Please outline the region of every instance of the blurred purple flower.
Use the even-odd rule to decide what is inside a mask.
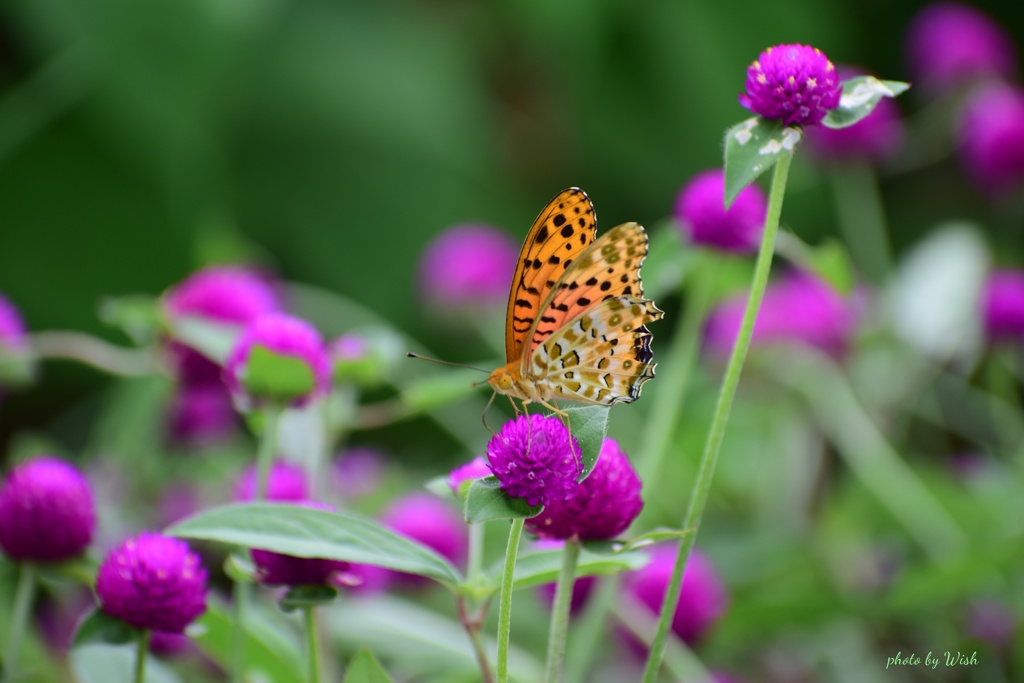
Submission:
[[[372,493],[377,490],[384,474],[387,457],[383,452],[377,449],[366,447],[355,447],[345,450],[334,462],[333,473],[334,485],[339,494],[346,498],[358,498]]]
[[[994,84],[974,92],[966,104],[958,132],[962,162],[981,190],[995,197],[1024,188],[1024,91],[1020,87],[1006,84]]]
[[[908,67],[914,79],[927,89],[937,92],[949,92],[971,80],[994,76],[1013,77],[1016,72],[1017,57],[1012,38],[995,22],[976,8],[956,2],[938,2],[925,7],[912,18],[908,25],[906,46]]]
[[[299,502],[308,498],[309,493],[305,469],[299,464],[280,459],[272,463],[268,476],[266,495],[266,500],[281,502]],[[236,501],[242,502],[254,500],[259,467],[254,462],[242,472],[235,484],[234,497]]]
[[[767,345],[786,342],[798,342],[818,348],[836,357],[843,355],[855,329],[857,317],[857,307],[853,301],[843,297],[824,281],[808,273],[792,272],[770,284],[766,290],[754,329],[752,345]],[[745,294],[724,302],[711,313],[706,321],[704,336],[705,344],[714,354],[724,357],[731,353],[738,332],[747,298]]]
[[[818,124],[828,112],[838,107],[841,94],[841,87],[835,67],[822,51],[814,47],[797,44],[785,44],[767,48],[747,69],[746,92],[738,96],[741,105],[768,120],[781,119],[785,126],[808,126]]]
[[[213,444],[225,438],[232,430],[236,423],[237,417],[230,396],[224,386],[219,383],[215,384],[183,384],[179,386],[172,400],[168,413],[168,426],[172,437],[176,442],[198,447]]]
[[[371,348],[366,339],[359,335],[353,334],[347,334],[339,337],[330,343],[329,350],[332,359],[352,361],[361,359],[370,352]]]
[[[641,482],[626,455],[614,439],[605,438],[597,461],[591,474],[579,484],[576,493],[571,499],[550,501],[541,514],[525,521],[526,529],[542,538],[564,540],[575,538],[582,540],[610,540],[625,531],[642,509]]]
[[[1012,269],[1002,269],[991,273],[983,288],[982,297],[982,313],[984,328],[989,339],[994,341],[1011,340],[1024,341],[1024,271]]]
[[[60,562],[80,555],[91,543],[96,527],[96,516],[92,490],[87,479],[71,464],[52,456],[40,456],[16,465],[8,474],[0,488],[0,547],[12,560],[34,562]]]
[[[517,263],[518,246],[507,234],[491,226],[465,223],[448,229],[430,243],[421,257],[418,278],[420,295],[430,304],[440,309],[451,311],[489,309],[502,304],[508,296],[509,285]]]
[[[184,541],[150,532],[143,533],[128,539],[109,553],[99,568],[96,583],[96,593],[105,612],[137,628],[159,632],[180,633],[205,611],[207,572],[202,566],[198,555],[192,552]]]
[[[470,481],[486,477],[491,475],[491,471],[485,459],[481,456],[478,456],[472,460],[451,470],[448,481],[449,485],[453,492],[458,493],[460,487],[463,482]]]
[[[971,636],[987,642],[998,649],[1006,649],[1011,647],[1015,639],[1018,626],[1017,619],[1013,611],[1004,603],[989,599],[980,599],[975,601],[969,606],[967,616],[968,625],[967,630]]]
[[[392,502],[380,517],[381,523],[396,533],[431,548],[457,566],[463,563],[467,550],[467,533],[465,524],[459,511],[446,502],[428,493],[416,491],[405,495]],[[395,576],[410,584],[421,584],[425,580],[420,577],[395,572]]]
[[[164,487],[156,504],[156,523],[161,528],[169,526],[190,516],[202,509],[203,505],[202,495],[197,487],[193,484],[179,481],[170,483]]]
[[[166,309],[172,316],[197,316],[224,323],[246,324],[264,314],[280,310],[280,303],[277,295],[266,279],[249,270],[226,266],[215,266],[198,271],[167,291],[164,300]]]
[[[347,571],[350,567],[347,562],[329,559],[297,557],[260,549],[252,549],[251,553],[260,583],[271,586],[278,585],[295,586],[332,584],[336,576]],[[332,506],[313,501],[301,501],[297,504],[305,507],[328,511],[335,511]]]
[[[692,550],[684,574],[680,595],[671,625],[673,632],[688,644],[696,643],[723,615],[728,605],[728,594],[712,563],[698,551]],[[643,568],[627,573],[625,581],[625,588],[656,615],[660,612],[677,554],[676,547],[668,545],[657,545],[650,549],[651,561]]]
[[[234,394],[244,396],[243,379],[249,357],[253,347],[259,346],[277,355],[297,359],[307,366],[313,378],[313,386],[305,393],[292,398],[293,405],[303,405],[311,399],[326,394],[329,390],[331,373],[329,360],[319,333],[308,322],[280,313],[269,313],[258,318],[247,326],[233,347],[226,362],[224,371],[226,382]],[[273,398],[256,396],[249,399]]]
[[[580,448],[577,441],[558,418],[534,414],[527,416],[521,415],[506,422],[498,433],[488,443],[486,451],[490,469],[510,496],[525,499],[529,505],[546,505],[554,501],[569,499],[576,494],[578,478],[581,472]]]
[[[27,348],[27,340],[24,322],[18,310],[9,299],[0,294],[0,346],[9,351],[20,352]]]
[[[751,184],[742,190],[727,211],[724,205],[724,173],[720,168],[699,173],[685,185],[676,200],[675,215],[694,244],[709,246],[726,251],[739,253],[756,251],[763,231],[767,208],[767,199],[759,186]]]
[[[823,126],[815,127],[806,131],[807,144],[819,158],[839,161],[861,159],[875,161],[880,161],[891,157],[898,151],[903,139],[904,127],[898,107],[892,98],[883,97],[869,115],[852,125],[844,128],[834,129]],[[842,82],[864,74],[862,70],[850,67],[839,67],[838,72]]]

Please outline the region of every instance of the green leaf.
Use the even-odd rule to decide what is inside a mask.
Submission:
[[[779,121],[767,121],[759,117],[753,117],[728,129],[726,133],[724,162],[725,174],[725,207],[729,207],[741,191],[763,173],[773,167],[783,154],[790,154],[802,137],[802,131],[795,127],[786,127]]]
[[[300,644],[291,637],[290,629],[275,629],[273,624],[285,621],[283,615],[275,611],[260,613],[260,605],[250,603],[245,612],[244,646],[246,667],[249,672],[259,671],[261,676],[269,683],[292,683],[299,679],[300,673],[304,669]],[[197,622],[188,628],[191,637],[204,653],[226,670],[230,665],[234,627],[231,608],[212,597],[207,603],[207,610]]]
[[[368,649],[362,649],[349,664],[342,683],[392,683],[392,679],[386,673]]]
[[[618,552],[639,549],[659,542],[671,540],[678,540],[692,532],[692,530],[687,530],[664,528],[657,528],[628,541],[620,548]]]
[[[168,528],[165,533],[173,536],[214,541],[251,548],[257,548],[299,557],[331,559],[375,565],[432,578],[451,588],[461,582],[460,574],[447,560],[429,548],[398,535],[375,522],[355,515],[277,503],[242,503],[222,506],[201,512]]]
[[[240,331],[239,326],[214,323],[203,318],[190,316],[174,317],[169,322],[170,332],[174,339],[197,351],[209,359],[223,366]]]
[[[610,406],[588,405],[575,405],[564,409],[569,416],[571,434],[578,440],[581,450],[581,457],[583,468],[580,481],[586,478],[594,468],[602,447],[607,430]]]
[[[517,559],[514,578],[513,589],[520,589],[555,582],[560,571],[563,554],[561,550],[548,551],[524,554]],[[612,555],[596,554],[585,549],[580,553],[575,576],[608,575],[641,568],[647,564],[649,557],[641,552],[622,552]],[[502,568],[499,563],[488,571],[493,585],[497,586]]]
[[[327,585],[305,585],[291,587],[278,603],[284,612],[291,612],[297,609],[329,604],[335,601],[338,596],[338,591],[335,587]]]
[[[428,411],[438,407],[450,404],[461,399],[475,392],[474,380],[479,379],[480,374],[466,370],[459,370],[435,374],[425,378],[415,380],[404,389],[401,395],[402,402],[413,413]]]
[[[315,381],[312,370],[306,362],[299,358],[276,353],[257,343],[251,349],[246,361],[242,382],[250,395],[282,401],[287,401],[310,393],[314,387]]]
[[[134,646],[98,644],[90,644],[71,649],[69,656],[69,663],[75,683],[132,683],[136,651]],[[182,678],[170,667],[152,655],[148,655],[145,666],[145,683],[182,683]]]
[[[121,620],[109,615],[99,608],[94,608],[77,625],[72,641],[72,648],[84,645],[96,644],[121,645],[136,642],[142,632]]]
[[[879,101],[884,97],[895,97],[904,92],[910,87],[908,83],[893,81],[883,81],[871,76],[860,76],[843,82],[843,90],[839,106],[828,113],[822,121],[823,125],[830,128],[842,128],[850,126],[858,122],[870,114]]]
[[[463,513],[467,522],[474,524],[496,519],[506,519],[531,518],[543,512],[543,506],[529,506],[524,499],[512,497],[503,490],[500,483],[496,477],[490,476],[470,482]]]
[[[153,339],[165,324],[160,298],[143,295],[127,296],[106,298],[101,301],[98,310],[98,318],[106,324],[124,331],[127,336],[137,343],[143,344]]]

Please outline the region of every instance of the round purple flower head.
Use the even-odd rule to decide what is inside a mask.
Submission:
[[[711,562],[695,549],[690,555],[684,574],[680,595],[672,621],[672,631],[689,645],[695,643],[716,623],[726,610],[728,603],[728,595]],[[651,549],[651,560],[644,568],[628,573],[625,587],[656,615],[660,612],[677,554],[675,548],[667,545],[659,545]]]
[[[973,95],[966,105],[959,127],[958,135],[963,163],[980,188],[992,195],[999,195],[1024,187],[1024,91],[1019,87],[1005,84],[987,86]]]
[[[0,346],[11,351],[23,351],[27,345],[26,333],[24,323],[18,310],[7,298],[0,294]]]
[[[277,311],[280,307],[277,295],[267,281],[251,271],[233,267],[211,267],[196,272],[164,294],[166,311],[175,316],[197,316],[224,323],[245,324],[266,313]]]
[[[499,229],[486,225],[466,224],[452,227],[433,240],[422,256],[419,267],[419,290],[427,302],[443,310],[488,309],[503,302],[506,298],[518,256],[518,247],[510,237]]]
[[[554,501],[567,500],[576,494],[581,467],[580,449],[577,441],[558,418],[535,414],[527,416],[521,415],[505,423],[499,432],[488,443],[486,453],[490,469],[510,496],[525,499],[529,505],[547,505]]]
[[[752,184],[742,190],[727,211],[724,205],[724,172],[718,168],[698,174],[686,184],[676,200],[675,214],[694,244],[709,246],[731,252],[751,252],[757,249],[763,231],[767,209],[767,199],[759,186]]]
[[[907,58],[909,69],[915,80],[934,91],[949,91],[973,79],[994,76],[1012,77],[1016,71],[1017,56],[1011,37],[989,17],[973,7],[955,2],[939,2],[927,6],[911,19],[907,33]]]
[[[178,442],[196,445],[210,444],[218,441],[230,433],[236,421],[236,414],[229,395],[222,384],[181,384],[174,396],[169,409],[168,424],[172,438]]]
[[[892,156],[898,151],[903,139],[904,129],[898,106],[892,98],[883,97],[875,106],[871,113],[853,125],[844,128],[836,129],[820,126],[809,129],[806,134],[807,143],[819,157],[838,161],[860,159],[883,160]],[[840,66],[838,69],[842,82],[864,74],[862,70]]]
[[[448,482],[452,491],[458,493],[460,487],[464,482],[482,478],[490,475],[491,471],[483,457],[478,456],[471,461],[451,470]]]
[[[446,502],[426,492],[413,492],[394,501],[381,515],[381,523],[397,533],[431,548],[456,565],[462,564],[467,550],[467,535],[465,523],[458,511]],[[395,573],[409,583],[421,583],[421,577]]]
[[[821,50],[800,44],[785,44],[768,48],[747,68],[746,93],[738,95],[741,105],[766,119],[781,119],[785,126],[799,125],[804,126],[818,124],[828,112],[838,107],[841,94],[841,85],[835,67]]]
[[[93,495],[88,481],[74,466],[55,457],[43,456],[20,463],[11,470],[0,488],[0,547],[9,558],[18,561],[45,562],[60,562],[80,555],[91,542],[96,526],[96,519]]]
[[[982,298],[982,305],[984,325],[987,335],[992,340],[1024,340],[1024,271],[1005,269],[996,271],[990,275],[983,289]]]
[[[109,553],[99,568],[96,583],[96,593],[105,612],[137,628],[159,632],[180,633],[206,610],[207,571],[201,565],[199,556],[192,552],[184,541],[152,532],[144,532],[139,535],[128,539]]]
[[[268,477],[266,493],[266,500],[284,502],[299,502],[307,499],[309,494],[306,473],[303,467],[298,464],[279,459],[274,461],[271,466]],[[255,496],[258,468],[255,463],[247,467],[236,482],[234,496],[236,501],[243,502],[253,500]]]
[[[330,385],[330,363],[319,333],[305,321],[281,313],[269,313],[258,318],[246,327],[229,354],[224,370],[226,382],[234,394],[244,396],[243,379],[248,359],[254,346],[260,346],[275,354],[301,360],[313,375],[313,386],[307,393],[293,398],[294,405],[302,405],[312,398],[326,394]]]
[[[349,563],[330,559],[297,557],[254,548],[251,552],[259,581],[265,585],[284,585],[289,586],[332,584],[337,575],[348,571]],[[334,511],[333,507],[325,504],[311,501],[303,501],[298,504],[305,507],[329,511]]]
[[[567,500],[549,502],[541,514],[525,521],[525,525],[528,530],[542,538],[562,540],[574,538],[581,540],[610,540],[623,533],[641,511],[643,504],[640,493],[642,484],[624,452],[612,438],[605,438],[597,461],[591,474],[579,484],[575,496]]]

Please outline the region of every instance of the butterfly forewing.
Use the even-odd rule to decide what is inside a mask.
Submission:
[[[571,188],[561,192],[552,199],[536,219],[523,245],[512,283],[506,317],[506,362],[523,358],[525,348],[545,299],[580,253],[593,242],[596,228],[594,208],[586,194],[577,188]]]

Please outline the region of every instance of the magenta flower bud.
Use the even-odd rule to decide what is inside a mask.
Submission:
[[[257,570],[257,576],[260,583],[271,586],[278,585],[295,586],[332,584],[337,576],[349,570],[349,563],[330,559],[297,557],[254,548],[251,552],[253,561]],[[302,501],[297,504],[305,507],[334,512],[334,507],[321,503],[312,501]]]
[[[712,563],[700,553],[692,550],[684,573],[680,596],[674,614],[671,627],[674,633],[688,644],[696,643],[723,615],[728,605],[727,592]],[[671,576],[677,554],[676,547],[668,545],[659,545],[651,549],[651,560],[645,567],[627,574],[624,587],[655,614],[659,614]]]
[[[687,183],[678,196],[675,207],[675,216],[679,220],[692,243],[738,253],[757,251],[763,230],[767,209],[767,199],[760,187],[752,183],[741,191],[727,211],[724,204],[724,172],[718,168],[698,174]]]
[[[298,464],[279,459],[273,462],[269,471],[266,492],[266,500],[281,502],[299,502],[308,498],[309,494],[306,472],[302,466]],[[235,486],[234,497],[236,501],[243,502],[254,500],[258,474],[258,466],[254,463],[247,467],[238,478]]]
[[[984,328],[989,339],[994,341],[1013,340],[1024,340],[1024,271],[1008,269],[994,271],[985,283],[982,294],[982,309]]]
[[[0,348],[12,352],[23,352],[27,347],[26,329],[22,318],[17,308],[7,298],[0,294]]]
[[[416,491],[408,494],[394,501],[382,514],[380,520],[382,524],[398,534],[431,548],[454,564],[459,565],[463,563],[467,550],[467,531],[461,515],[457,510],[446,502],[428,493]],[[396,577],[414,584],[422,583],[421,577],[396,573]]]
[[[55,457],[41,456],[18,464],[9,472],[0,489],[0,547],[11,560],[30,562],[60,562],[79,556],[90,545],[96,526],[96,519],[93,495],[89,483],[79,470],[72,465]]]
[[[806,131],[807,144],[819,158],[837,161],[862,160],[882,161],[891,157],[898,151],[903,139],[904,129],[898,106],[892,98],[882,97],[875,106],[871,113],[853,125],[844,128],[834,129],[823,126],[814,127]],[[845,81],[864,74],[862,70],[839,66],[840,80]]]
[[[605,438],[597,461],[591,474],[579,484],[576,493],[571,499],[550,501],[541,514],[525,521],[526,529],[542,538],[564,540],[575,538],[581,540],[610,540],[625,531],[642,509],[641,482],[624,452],[612,438]]]
[[[458,493],[461,485],[465,482],[483,478],[491,475],[491,471],[485,459],[478,455],[476,458],[452,470],[449,475],[448,483],[453,492]]]
[[[984,88],[973,94],[967,103],[959,126],[958,135],[962,162],[980,189],[993,196],[1003,195],[1024,188],[1024,91],[1020,87],[1006,84],[996,84]]]
[[[768,48],[747,69],[746,93],[738,95],[741,105],[768,120],[781,119],[785,126],[808,126],[818,124],[828,112],[838,107],[842,89],[835,67],[821,50],[800,44],[785,44]]]
[[[508,235],[494,227],[485,225],[465,224],[450,228],[432,241],[422,256],[419,266],[419,292],[426,301],[439,309],[456,312],[465,311],[489,310],[504,303],[508,295],[509,285],[515,269],[518,256],[518,246]]]
[[[353,447],[344,451],[334,463],[333,476],[335,487],[339,494],[346,498],[357,498],[373,493],[379,488],[381,480],[384,475],[387,457],[382,451],[367,447]]]
[[[513,497],[525,499],[530,506],[546,505],[554,501],[566,500],[575,495],[578,487],[577,482],[582,470],[580,450],[578,442],[558,418],[534,414],[529,416],[521,415],[505,423],[499,432],[488,443],[486,453],[490,469],[500,482],[504,491]]]
[[[236,414],[230,396],[220,382],[216,384],[183,384],[179,386],[169,407],[168,424],[171,436],[177,442],[197,446],[208,445],[220,441],[230,433],[236,422]]]
[[[824,281],[811,274],[792,272],[771,283],[766,290],[753,332],[752,345],[764,346],[782,343],[799,343],[818,348],[836,357],[844,353],[856,326],[857,308],[854,302],[843,297]],[[710,314],[705,325],[704,341],[707,348],[716,355],[724,357],[731,353],[739,329],[746,300],[746,294],[724,302]]]
[[[144,532],[139,535],[128,539],[109,553],[99,568],[95,587],[102,609],[108,614],[123,621],[136,628],[159,632],[180,633],[206,610],[207,573],[201,564],[199,556],[191,551],[184,541],[152,532]]]
[[[1017,55],[1012,38],[989,17],[973,7],[955,2],[937,2],[926,7],[913,17],[908,26],[906,43],[908,67],[915,80],[931,91],[949,92],[972,80],[1000,76],[1012,79],[1016,72]]]
[[[263,314],[277,311],[281,308],[277,295],[267,281],[249,270],[223,266],[203,269],[193,274],[167,292],[164,299],[166,310],[173,316],[194,316],[207,318],[213,321],[224,323],[247,324]]]
[[[291,397],[292,405],[303,405],[311,399],[326,394],[330,386],[330,363],[319,333],[305,321],[281,313],[270,313],[260,317],[246,327],[229,354],[224,371],[227,384],[234,394],[252,399],[272,399],[283,398],[275,391],[269,396],[247,396],[244,380],[250,355],[254,347],[260,347],[276,355],[298,360],[307,367],[312,376],[313,384],[306,392]]]

